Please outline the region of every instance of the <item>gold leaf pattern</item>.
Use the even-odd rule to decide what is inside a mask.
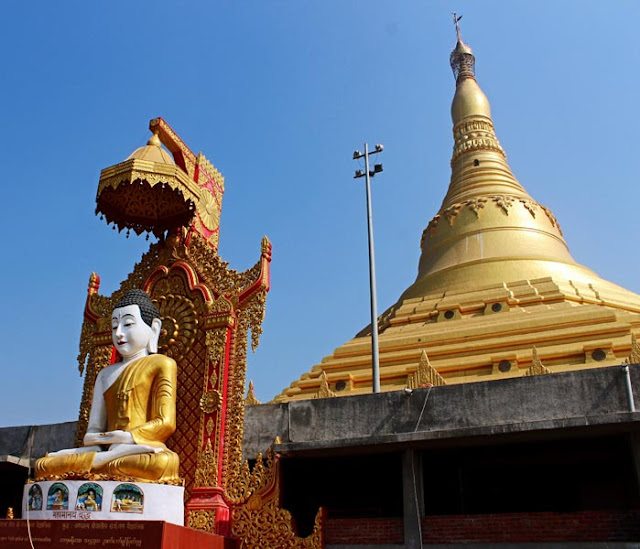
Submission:
[[[189,511],[188,516],[187,526],[193,529],[213,533],[215,533],[215,520],[216,514],[215,510],[193,510]]]
[[[326,372],[323,370],[320,377],[320,388],[318,392],[314,396],[314,398],[323,398],[336,397],[336,393],[330,390]]]
[[[535,345],[532,350],[532,363],[528,370],[524,374],[524,376],[540,375],[545,374],[550,374],[551,370],[543,365],[542,361],[539,357],[538,352]]]
[[[411,389],[434,386],[441,386],[446,385],[446,381],[444,379],[431,364],[425,350],[423,349],[417,370],[412,374],[407,377],[407,388]]]

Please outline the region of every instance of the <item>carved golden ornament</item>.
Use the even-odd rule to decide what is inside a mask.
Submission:
[[[421,243],[421,249],[424,249],[425,239],[434,235],[441,217],[445,217],[452,228],[457,217],[462,210],[467,209],[475,214],[478,219],[480,216],[480,211],[484,209],[487,203],[491,201],[507,215],[516,202],[520,202],[533,218],[535,218],[538,207],[544,211],[553,226],[561,233],[559,226],[555,218],[548,208],[544,207],[532,200],[516,196],[508,195],[488,195],[477,197],[453,204],[432,218],[422,234]]]
[[[451,227],[453,227],[454,222],[456,218],[463,206],[464,205],[459,203],[451,206],[445,210],[444,210],[443,214],[446,219]]]
[[[88,289],[88,294],[91,295],[95,294],[99,290],[100,282],[100,278],[96,272],[92,272],[90,276],[90,279]]]
[[[519,200],[531,215],[534,219],[536,217],[536,213],[538,206],[538,205],[535,201],[527,199],[521,198],[519,198]]]
[[[207,421],[206,426],[208,436],[211,436],[212,433],[215,426],[215,425],[211,417],[209,417]]]
[[[219,411],[221,409],[222,399],[221,394],[216,390],[211,390],[204,393],[200,400],[200,407],[202,411],[209,414],[215,412]]]
[[[99,473],[85,472],[69,472],[64,474],[54,475],[49,475],[42,477],[35,477],[32,482],[42,482],[56,480],[54,481],[75,480],[103,481],[126,482],[131,483],[150,482],[139,478],[120,475],[115,475]],[[177,479],[153,480],[153,484],[160,484],[176,486],[184,486],[185,482],[183,478]]]
[[[266,295],[268,287],[262,286],[252,294],[251,298],[244,302],[242,307],[238,312],[238,322],[232,346],[235,350],[235,360],[230,361],[228,379],[227,413],[225,427],[225,452],[223,462],[223,481],[225,486],[233,485],[240,473],[240,466],[242,462],[242,443],[244,431],[244,415],[245,405],[244,398],[247,351],[247,339],[248,331],[251,330],[251,346],[253,350],[257,347],[261,330],[261,324],[264,318]]]
[[[562,236],[564,235],[563,234],[559,224],[557,220],[553,214],[548,208],[544,206],[540,206],[543,211],[544,211],[552,226],[556,228],[560,234]]]
[[[459,157],[467,153],[477,151],[491,151],[496,152],[506,159],[506,155],[497,138],[495,132],[492,122],[485,118],[472,118],[471,120],[467,119],[455,125],[453,129],[454,139],[454,145],[451,163],[452,166]]]
[[[188,512],[187,527],[202,531],[213,533],[215,532],[215,520],[216,514],[215,510],[192,510]]]
[[[242,549],[263,549],[267,548],[290,549],[319,549],[323,547],[322,524],[322,513],[320,509],[315,518],[312,534],[306,538],[301,538],[297,536],[292,525],[293,520],[290,512],[279,507],[277,501],[273,499],[257,507],[246,505],[232,510],[233,522],[232,534],[242,541]]]
[[[220,217],[220,210],[221,206],[212,192],[204,186],[200,190],[200,199],[198,204],[197,211],[201,221],[205,228],[211,231],[219,227]]]
[[[441,216],[437,213],[430,221],[427,226],[422,233],[421,237],[420,246],[421,250],[424,251],[425,242],[428,237],[432,237],[436,230]]]
[[[232,487],[236,497],[232,499],[232,534],[240,540],[242,549],[286,548],[291,549],[320,549],[323,545],[323,513],[321,508],[316,515],[312,534],[304,539],[296,535],[291,514],[286,510],[281,508],[278,494],[280,479],[279,467],[275,455],[270,447],[265,464],[260,453],[251,472],[247,462],[243,463],[238,485]]]
[[[228,263],[223,261],[217,253],[213,250],[202,236],[196,233],[192,235],[190,245],[184,249],[185,258],[189,259],[191,263],[197,266],[198,272],[202,274],[206,285],[215,290],[217,294],[224,294],[228,296],[237,295],[257,281],[262,272],[263,266],[262,259],[249,269],[241,273],[228,268]]]
[[[245,405],[249,406],[252,405],[256,405],[260,404],[260,401],[256,398],[255,394],[253,381],[250,381],[247,393],[247,395],[245,399]]]
[[[246,503],[252,494],[266,491],[276,482],[276,456],[271,446],[266,453],[266,461],[260,452],[252,469],[246,461],[242,462],[235,482],[227,486],[227,496],[230,502],[237,504],[242,504]]]
[[[271,242],[267,236],[263,236],[261,240],[261,253],[270,255],[268,256],[270,257],[271,256],[272,248]]]
[[[200,170],[210,182],[211,180],[217,192],[224,192],[224,178],[220,172],[215,167],[205,156],[203,153],[199,153],[196,158],[196,162]],[[202,181],[200,177],[198,181]]]
[[[336,393],[330,390],[326,372],[323,370],[320,377],[320,387],[319,391],[315,394],[313,398],[325,398],[336,397]]]
[[[267,290],[263,289],[256,293],[249,303],[244,307],[249,320],[248,324],[251,334],[251,350],[255,351],[259,344],[260,337],[262,333],[262,325],[266,310],[266,304]]]
[[[199,451],[197,462],[197,467],[195,475],[195,485],[198,487],[218,486],[218,472],[217,461],[214,450],[213,450],[210,438],[207,442],[204,450]]]
[[[217,383],[218,379],[218,374],[217,374],[215,366],[211,366],[211,373],[209,377],[209,383],[211,387],[215,387]]]
[[[423,387],[438,386],[442,386],[446,385],[446,381],[444,379],[431,364],[425,350],[423,350],[417,370],[412,374],[407,377],[407,388],[411,389]]]
[[[478,197],[465,201],[465,205],[479,218],[480,209],[484,208],[488,198],[482,197]]]
[[[228,493],[229,486],[237,485],[241,476],[242,456],[242,443],[244,432],[244,396],[246,364],[248,327],[250,323],[249,314],[246,310],[241,310],[239,314],[238,325],[234,339],[235,347],[235,359],[229,363],[227,402],[227,409],[225,425],[225,438],[223,462],[222,482]]]
[[[14,518],[14,512],[13,507],[8,507],[6,513],[6,517],[4,517],[8,520],[13,520]]]
[[[503,210],[506,215],[509,215],[509,210],[513,205],[515,198],[511,196],[507,195],[493,195],[489,197],[495,202],[497,206]]]
[[[551,370],[543,365],[542,361],[539,357],[538,352],[534,345],[532,352],[532,363],[528,370],[525,371],[524,376],[540,375],[545,374],[550,374]]]
[[[640,364],[640,345],[637,340],[636,335],[632,333],[631,336],[631,352],[628,358],[628,364]]]
[[[214,302],[208,305],[207,313],[229,313],[233,311],[233,306],[232,302],[223,295],[220,295]]]
[[[192,345],[195,339],[198,327],[198,319],[195,305],[193,301],[181,295],[169,294],[153,300],[161,313],[162,330],[159,342],[159,352],[173,358],[177,361],[183,358],[185,354]]]
[[[224,358],[226,339],[226,328],[207,331],[206,336],[207,357],[212,364],[217,365],[218,362]],[[214,369],[212,375],[217,379],[217,375]],[[215,385],[215,380],[211,382]]]
[[[102,171],[96,201],[97,205],[96,214],[102,213],[108,223],[112,223],[120,229],[133,229],[138,235],[147,230],[159,237],[166,231],[179,226],[187,226],[195,213],[199,192],[197,185],[178,166],[144,160],[130,159]]]

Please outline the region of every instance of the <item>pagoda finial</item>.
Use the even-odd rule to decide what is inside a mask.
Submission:
[[[456,12],[453,12],[453,21],[456,29],[457,39],[458,42],[462,42],[461,34],[459,25],[459,21],[462,19],[462,15],[458,16]]]
[[[256,398],[255,394],[254,385],[252,379],[251,381],[250,379],[248,388],[247,395],[245,399],[245,405],[248,406],[256,405],[261,404],[259,400]]]
[[[475,58],[470,47],[466,45],[462,39],[459,23],[463,16],[458,16],[456,12],[453,12],[453,19],[456,30],[457,40],[456,46],[450,56],[450,63],[457,83],[466,78],[474,78],[475,72]]]

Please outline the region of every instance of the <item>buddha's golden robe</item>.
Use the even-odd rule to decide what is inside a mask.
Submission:
[[[179,456],[167,448],[165,442],[176,428],[176,402],[177,368],[174,360],[163,355],[151,355],[134,361],[126,367],[104,394],[107,417],[106,431],[121,430],[130,432],[136,445],[152,446],[156,451],[116,457],[102,466],[94,467],[93,462],[97,452],[88,452],[47,456],[36,461],[36,478],[44,478],[69,473],[96,473],[137,478],[141,480],[162,481],[178,480],[179,476]],[[89,430],[95,428],[89,424]]]

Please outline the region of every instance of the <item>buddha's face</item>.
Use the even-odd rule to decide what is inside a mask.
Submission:
[[[148,354],[149,343],[154,335],[152,328],[145,323],[141,316],[139,305],[128,305],[120,308],[114,309],[112,316],[112,339],[114,345],[122,357],[126,359],[141,354]]]

